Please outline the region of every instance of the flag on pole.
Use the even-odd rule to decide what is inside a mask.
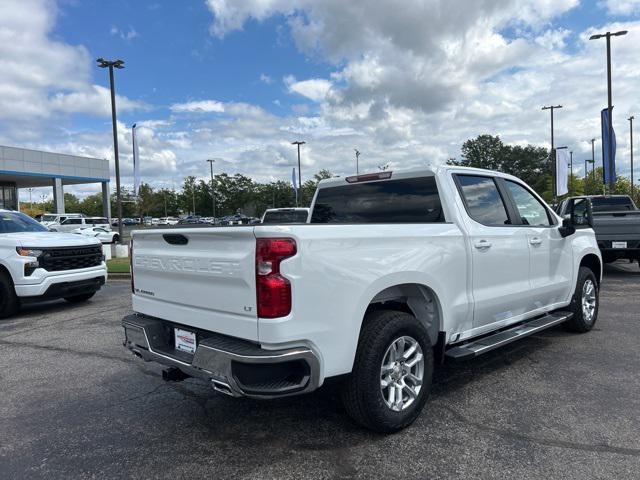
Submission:
[[[616,139],[615,132],[611,128],[612,138],[609,140],[609,115],[608,108],[604,108],[601,112],[602,151],[603,165],[604,173],[603,178],[604,184],[609,184],[611,179],[615,181],[616,175],[615,163],[616,147]],[[612,144],[612,155],[609,159],[609,144],[610,140]]]
[[[569,154],[568,149],[565,148],[561,149],[556,149],[556,192],[557,196],[561,196],[568,193],[568,181],[569,159]]]
[[[138,144],[136,136],[136,124],[133,124],[132,129],[133,158],[134,178],[134,196],[137,196],[139,192],[140,180],[140,174],[139,155]]]

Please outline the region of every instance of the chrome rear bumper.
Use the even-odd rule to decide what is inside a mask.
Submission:
[[[173,349],[172,333],[174,326],[190,330],[194,329],[147,316],[132,314],[123,318],[122,323],[125,333],[124,346],[142,359],[178,368],[187,375],[208,380],[215,390],[236,397],[242,396],[256,398],[273,398],[304,393],[315,390],[319,386],[320,366],[318,356],[309,347],[300,347],[278,350],[266,350],[251,342],[210,332],[197,331],[197,347],[194,355]]]

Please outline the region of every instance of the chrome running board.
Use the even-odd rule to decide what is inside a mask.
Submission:
[[[518,325],[464,344],[462,345],[453,347],[445,352],[445,357],[457,360],[462,360],[474,357],[538,332],[556,325],[568,320],[573,316],[573,312],[563,311],[556,311]]]

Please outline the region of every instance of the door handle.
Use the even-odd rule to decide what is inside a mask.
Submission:
[[[530,239],[529,242],[532,245],[541,245],[543,240],[538,237],[534,237]]]
[[[484,240],[480,240],[474,243],[474,247],[477,249],[481,250],[485,250],[490,248],[492,244],[486,240],[482,239]]]

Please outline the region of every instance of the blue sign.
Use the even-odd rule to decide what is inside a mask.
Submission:
[[[615,132],[611,129],[612,135],[611,140],[609,137],[609,115],[608,108],[606,108],[601,111],[602,147],[602,153],[604,174],[603,179],[604,184],[607,184],[616,179],[615,159],[616,149],[616,139]],[[609,144],[610,140],[612,146],[611,150],[612,154],[610,159],[609,157]]]

